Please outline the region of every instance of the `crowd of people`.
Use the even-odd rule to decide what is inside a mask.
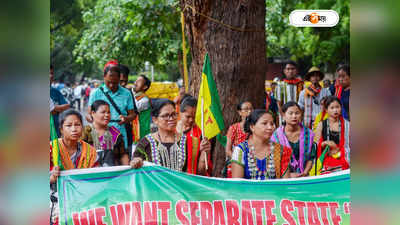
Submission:
[[[201,129],[195,124],[195,118],[197,99],[187,94],[181,89],[178,97],[173,101],[166,99],[151,100],[146,94],[152,83],[144,74],[138,77],[133,87],[127,86],[129,67],[120,64],[115,60],[111,60],[103,67],[104,83],[88,93],[86,120],[88,124],[84,127],[84,119],[79,111],[83,108],[83,102],[76,110],[66,101],[60,91],[52,86],[50,90],[50,110],[59,139],[50,143],[50,183],[54,186],[61,170],[122,165],[129,165],[135,169],[143,166],[143,162],[147,161],[173,170],[211,177],[214,165],[211,156],[217,140],[203,138]],[[263,180],[285,178],[293,178],[324,174],[347,169],[350,165],[349,130],[349,121],[350,69],[348,65],[339,65],[336,71],[337,77],[333,84],[323,81],[325,74],[316,67],[311,67],[303,79],[298,77],[297,64],[289,60],[284,66],[283,77],[266,82],[264,109],[254,109],[253,104],[258,105],[249,99],[239,102],[236,109],[241,120],[230,126],[226,134],[227,140],[225,147],[226,163],[222,175],[227,178],[239,178]],[[53,152],[56,143],[59,154],[58,162],[54,162]],[[53,213],[53,222],[57,223],[57,213]],[[50,79],[53,80],[53,68],[50,67]],[[152,123],[157,129],[150,129]],[[311,82],[307,87],[305,80]]]
[[[78,82],[71,86],[71,83],[55,82],[55,81],[51,83],[51,86],[54,90],[58,90],[64,98],[67,103],[72,107],[80,111],[83,109],[85,105],[87,105],[91,90],[96,88],[99,85],[95,82]]]

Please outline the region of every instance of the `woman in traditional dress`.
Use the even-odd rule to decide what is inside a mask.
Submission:
[[[153,105],[152,114],[153,122],[157,125],[158,131],[147,135],[139,141],[135,151],[133,160],[131,162],[131,166],[134,168],[139,168],[143,165],[143,161],[153,162],[157,165],[163,166],[176,171],[186,171],[187,167],[187,144],[186,135],[181,134],[176,131],[177,121],[177,114],[174,102],[164,98]],[[200,144],[200,152],[198,160],[198,174],[206,174],[206,168],[205,163],[206,155],[210,155],[211,145],[208,141],[203,140]]]
[[[120,165],[120,160],[125,150],[123,138],[120,132],[117,128],[113,126],[109,126],[109,124],[111,117],[110,107],[108,103],[103,100],[95,100],[91,106],[91,115],[93,119],[93,123],[89,125],[85,126],[83,133],[82,139],[96,148],[99,158],[99,164],[104,167],[109,166]]]
[[[340,100],[335,96],[329,96],[325,102],[325,106],[328,115],[328,119],[320,122],[316,130],[314,141],[318,144],[317,153],[318,159],[316,165],[310,172],[313,175],[325,174],[337,171],[348,169],[350,166],[350,157],[349,136],[350,126],[349,121],[345,120],[342,115],[342,106]]]
[[[62,137],[54,140],[50,144],[50,172],[51,170],[50,178],[52,207],[51,214],[51,222],[54,224],[58,224],[58,211],[56,183],[57,179],[60,174],[60,170],[65,170],[87,168],[97,167],[97,154],[95,148],[84,141],[81,140],[83,125],[81,113],[73,109],[65,110],[60,116],[59,121],[60,130]]]
[[[313,141],[314,139],[314,134],[312,130],[304,126],[301,122],[302,115],[302,111],[299,105],[296,102],[292,101],[287,103],[282,106],[282,111],[284,114],[284,121],[283,125],[276,130],[273,135],[272,140],[277,143],[291,149],[292,151],[290,166],[290,177],[294,178],[308,176],[309,172],[312,167],[315,156],[316,148]]]
[[[251,103],[252,102],[247,101],[243,101],[237,105],[237,111],[240,117],[241,117],[241,121],[230,126],[227,133],[227,141],[225,151],[226,157],[227,159],[224,170],[224,177],[231,178],[232,178],[231,165],[231,160],[233,149],[234,147],[243,142],[247,139],[248,134],[244,131],[244,126],[246,119],[247,115],[248,117],[253,110],[253,107]]]
[[[235,147],[232,156],[232,178],[241,178],[261,180],[284,178],[289,178],[289,165],[291,153],[291,149],[285,147],[271,141],[270,139],[274,131],[275,125],[272,115],[265,110],[257,109],[250,114],[246,119],[245,126],[245,132],[249,133],[248,139]]]

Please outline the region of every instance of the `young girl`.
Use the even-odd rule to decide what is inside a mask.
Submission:
[[[299,105],[296,102],[292,101],[287,103],[282,106],[282,111],[284,116],[285,123],[275,131],[273,135],[273,141],[291,149],[292,151],[290,166],[290,174],[293,178],[297,177],[301,177],[308,176],[309,172],[312,167],[315,156],[315,145],[313,145],[314,134],[312,130],[306,127],[301,124],[302,111]]]
[[[350,168],[350,158],[349,135],[349,122],[342,117],[342,106],[340,100],[335,96],[329,96],[325,102],[325,108],[327,109],[328,119],[320,122],[316,130],[314,141],[318,144],[317,155],[320,159],[316,162],[322,161],[322,165],[318,163],[311,171],[312,175],[325,174]]]
[[[230,160],[232,156],[233,148],[234,147],[243,142],[247,139],[248,134],[244,131],[244,126],[246,118],[253,111],[253,107],[251,103],[248,101],[243,101],[237,105],[237,111],[241,118],[241,121],[230,126],[227,133],[227,141],[225,150],[227,161],[224,171],[225,177],[230,178],[232,178]]]
[[[51,218],[51,222],[54,224],[58,224],[58,217],[59,211],[57,201],[57,197],[56,182],[61,170],[65,170],[87,168],[97,167],[97,154],[95,148],[83,141],[81,139],[83,125],[82,121],[82,117],[79,112],[73,109],[68,109],[61,114],[59,123],[61,135],[62,137],[57,140],[52,141],[50,144],[50,169],[51,173],[50,178],[50,182],[52,193],[52,198],[53,206]]]

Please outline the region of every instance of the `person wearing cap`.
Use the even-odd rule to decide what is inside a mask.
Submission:
[[[128,141],[127,132],[125,124],[129,123],[136,118],[136,113],[134,112],[133,99],[131,93],[126,89],[119,85],[120,79],[120,69],[119,64],[117,60],[110,60],[104,67],[103,73],[104,75],[104,83],[94,90],[90,94],[88,105],[88,112],[86,116],[87,121],[90,123],[94,120],[91,117],[91,105],[97,100],[104,100],[110,105],[111,117],[110,121],[109,126],[113,126],[117,128],[121,133],[124,141],[125,149],[130,149]],[[115,108],[107,96],[107,94],[114,103],[116,107]]]
[[[322,88],[319,83],[324,77],[324,73],[322,73],[318,67],[313,66],[309,70],[305,76],[305,80],[311,82],[311,85],[305,89],[301,91],[299,98],[298,105],[302,108],[303,112],[303,122],[306,127],[312,128],[313,122],[318,114],[322,109],[322,105],[321,101],[323,98],[331,95],[327,88]]]

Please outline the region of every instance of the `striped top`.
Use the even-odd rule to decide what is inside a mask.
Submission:
[[[277,143],[271,143],[272,150],[270,154],[262,159],[256,158],[253,151],[249,148],[248,141],[246,140],[234,148],[232,156],[232,163],[236,163],[240,165],[244,168],[244,179],[250,179],[263,180],[281,178],[288,170],[289,166],[291,151],[289,148],[285,148]]]

